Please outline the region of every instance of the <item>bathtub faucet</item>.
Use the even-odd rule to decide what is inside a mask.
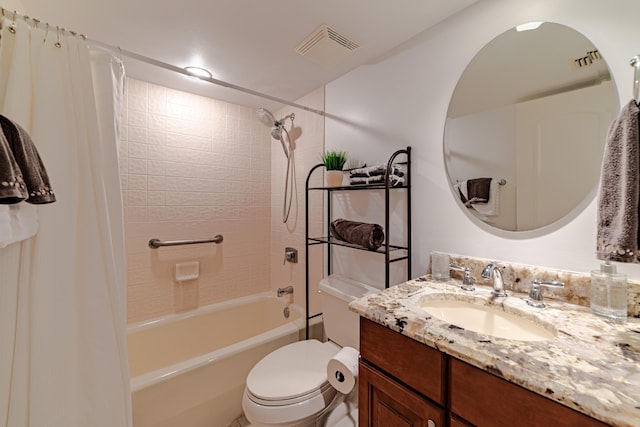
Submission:
[[[278,288],[277,291],[277,296],[280,297],[281,297],[288,294],[293,294],[294,291],[293,286],[287,286],[289,287],[282,288]]]

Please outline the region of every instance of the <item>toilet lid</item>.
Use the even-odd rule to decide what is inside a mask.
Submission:
[[[329,360],[340,350],[334,343],[322,343],[316,340],[308,340],[293,343],[280,348],[269,354],[254,366],[247,378],[246,385],[249,392],[260,399],[269,400],[289,400],[318,390],[327,383],[326,367]]]

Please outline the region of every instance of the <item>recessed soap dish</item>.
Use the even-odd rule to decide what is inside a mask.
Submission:
[[[199,276],[199,262],[197,261],[190,262],[178,263],[175,266],[175,280],[178,282],[197,279]]]

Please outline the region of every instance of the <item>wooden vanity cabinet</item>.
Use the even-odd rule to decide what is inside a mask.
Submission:
[[[444,427],[446,418],[444,404],[446,395],[444,386],[445,362],[445,355],[440,352],[361,317],[360,324],[360,349],[361,359],[359,367],[359,425],[375,427]]]
[[[360,353],[363,360],[392,377],[399,379],[405,384],[419,393],[439,404],[444,406],[445,395],[445,355],[438,351],[362,317],[360,317]]]
[[[359,409],[359,426],[366,427],[524,427],[556,426],[561,427],[602,427],[606,424],[452,357],[366,319],[361,317],[360,324]]]
[[[556,427],[603,427],[608,425],[489,373],[450,356],[448,377],[449,403],[450,411],[476,426],[507,427],[531,427],[552,425]]]

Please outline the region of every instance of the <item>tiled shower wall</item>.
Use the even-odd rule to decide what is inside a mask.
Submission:
[[[127,78],[120,159],[125,210],[125,227],[128,273],[128,321],[132,322],[189,309],[270,289],[270,152],[270,136],[256,118],[254,109],[190,94]],[[176,240],[212,237],[217,234],[225,236],[221,245],[208,244],[150,249],[148,239]],[[176,263],[199,261],[199,279],[177,283],[174,271]]]
[[[272,153],[283,157],[281,147],[270,139],[270,131],[256,119],[255,109],[183,92],[127,78],[123,112],[120,157],[125,215],[125,230],[128,272],[128,322],[135,322],[171,313],[187,311],[198,307],[271,289],[272,265],[282,266],[283,251],[277,256],[272,254],[272,207],[281,204],[277,191],[284,191],[279,184],[273,196],[271,180]],[[318,154],[322,149],[323,142],[317,130],[323,122],[320,116],[308,120],[309,113],[297,111],[296,124],[304,128],[299,137],[299,145],[319,145]],[[221,245],[208,244],[150,249],[147,242],[152,238],[167,240],[196,239],[211,237],[217,234],[225,236]],[[175,280],[175,264],[194,261],[199,262],[199,278],[181,282]],[[298,211],[297,235],[304,232],[304,214]],[[299,207],[304,213],[304,183],[298,190]],[[298,179],[307,174],[303,160],[298,165]],[[321,90],[312,100],[325,99]]]

